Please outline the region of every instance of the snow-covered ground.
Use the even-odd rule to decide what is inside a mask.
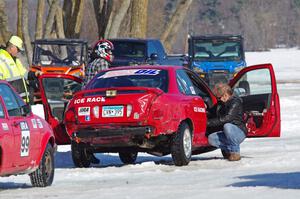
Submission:
[[[300,118],[300,107],[299,103],[300,97],[300,77],[300,50],[292,49],[280,49],[267,52],[250,52],[245,54],[249,65],[264,63],[272,63],[278,80],[281,84],[278,84],[281,106],[282,129],[280,138],[247,139],[241,146],[242,160],[238,162],[229,162],[223,159],[219,150],[193,157],[189,165],[184,167],[176,167],[171,164],[171,156],[160,158],[140,153],[137,164],[123,166],[116,154],[100,154],[96,155],[103,161],[101,165],[86,169],[73,168],[70,151],[68,146],[59,147],[56,156],[56,168],[53,186],[45,188],[31,188],[28,175],[0,178],[0,199],[23,198],[52,198],[59,199],[70,198],[75,199],[98,198],[136,198],[140,199],[151,198],[204,198],[215,199],[226,198],[230,199],[235,198],[249,199],[258,198],[270,199],[279,198],[300,198]]]

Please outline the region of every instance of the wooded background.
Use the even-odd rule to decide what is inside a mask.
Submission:
[[[186,53],[188,33],[195,35],[212,34],[240,34],[244,36],[246,50],[265,50],[278,47],[292,47],[299,46],[300,40],[300,0],[185,0],[62,0],[0,0],[0,44],[5,44],[11,34],[16,34],[24,39],[27,56],[31,61],[32,51],[30,42],[38,38],[79,38],[88,40],[90,44],[101,38],[131,37],[146,38],[160,38],[169,53]]]

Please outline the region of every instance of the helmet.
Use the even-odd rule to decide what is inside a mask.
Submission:
[[[109,62],[112,62],[113,60],[112,50],[114,50],[114,47],[111,41],[103,39],[105,40],[100,40],[94,45],[93,52],[96,56],[98,58],[102,58]]]

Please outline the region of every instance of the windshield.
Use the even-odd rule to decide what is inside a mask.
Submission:
[[[154,69],[128,69],[126,70],[115,70],[103,72],[100,72],[97,76],[93,78],[87,86],[86,89],[106,88],[115,87],[143,87],[158,88],[166,92],[168,88],[168,76],[166,70]]]
[[[34,50],[35,49],[33,60],[33,65],[49,66],[53,65],[58,66],[79,66],[83,64],[86,60],[86,51],[87,53],[86,45],[83,43],[58,44],[53,44],[50,43],[46,44],[35,44]]]
[[[146,47],[145,43],[135,42],[128,41],[130,42],[122,41],[112,41],[114,46],[114,52],[113,50],[114,57],[120,57],[139,58],[145,58],[146,56]]]
[[[199,60],[214,61],[238,61],[242,59],[242,49],[241,42],[239,41],[214,40],[211,41],[203,40],[195,40],[194,43],[194,58]]]

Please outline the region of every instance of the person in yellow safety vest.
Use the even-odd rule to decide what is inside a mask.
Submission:
[[[17,54],[21,51],[24,51],[23,46],[23,42],[21,38],[17,36],[11,36],[11,37],[7,43],[6,48],[4,49],[0,49],[0,80],[5,80],[9,82],[17,91],[24,100],[25,102],[29,103],[29,94],[27,84],[27,80],[33,80],[40,75],[42,75],[40,71],[35,72],[29,71],[22,65],[21,61],[17,58]]]

